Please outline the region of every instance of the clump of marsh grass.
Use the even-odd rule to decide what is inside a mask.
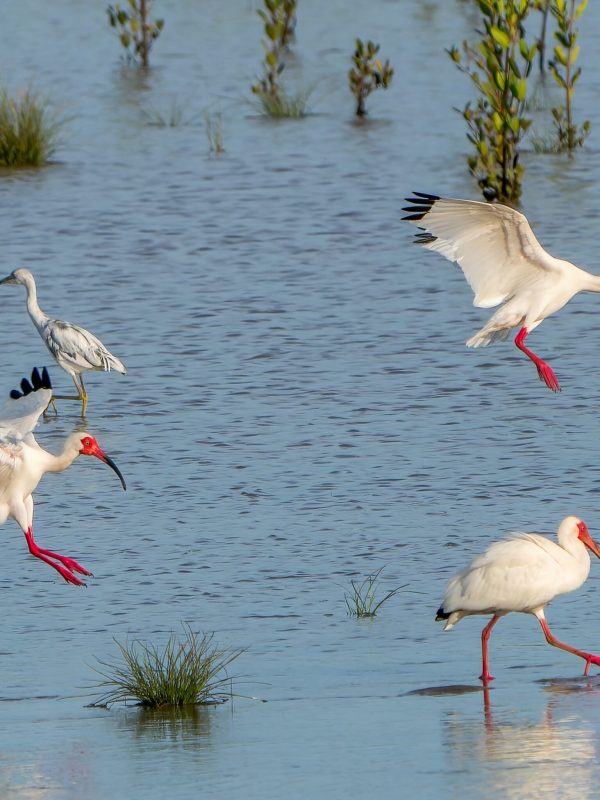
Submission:
[[[59,131],[63,123],[49,108],[49,102],[29,89],[16,97],[11,97],[5,88],[0,88],[0,167],[39,167],[46,164],[56,149]]]
[[[293,94],[289,94],[279,87],[277,92],[252,90],[258,99],[258,105],[260,110],[264,115],[275,118],[301,118],[307,115],[308,102],[311,91],[306,89]]]
[[[369,575],[359,584],[351,579],[351,592],[345,594],[345,600],[349,615],[359,618],[370,618],[375,617],[379,608],[388,600],[399,592],[406,584],[389,591],[382,599],[377,601],[375,594],[375,589],[377,581],[384,567]]]
[[[231,679],[227,673],[227,666],[242,653],[243,649],[223,649],[213,646],[213,634],[196,635],[189,626],[184,626],[185,637],[182,642],[173,633],[162,648],[144,641],[137,640],[123,644],[115,640],[121,656],[121,662],[109,662],[98,660],[100,667],[94,670],[103,678],[94,686],[104,691],[94,704],[108,706],[117,702],[134,702],[146,708],[180,707],[217,702],[230,695],[230,691],[224,691],[225,686],[230,687]]]

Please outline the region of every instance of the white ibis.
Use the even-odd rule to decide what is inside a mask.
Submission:
[[[57,363],[72,377],[77,393],[77,397],[54,395],[53,399],[80,400],[82,404],[81,416],[85,417],[88,401],[88,396],[83,379],[83,371],[106,371],[115,370],[123,375],[128,371],[122,362],[108,350],[98,338],[83,328],[72,323],[49,318],[38,305],[36,285],[32,273],[27,269],[19,268],[0,281],[0,284],[25,285],[27,292],[27,310],[34,325]]]
[[[474,293],[474,305],[485,309],[501,305],[485,326],[465,343],[470,347],[484,346],[507,338],[512,328],[519,327],[514,344],[536,364],[540,379],[553,391],[560,391],[560,385],[551,367],[525,345],[526,338],[544,319],[559,310],[578,293],[583,291],[600,292],[600,278],[564,260],[553,257],[541,247],[524,215],[505,205],[447,198],[416,192],[413,197],[405,198],[413,205],[403,208],[410,214],[402,218],[418,225],[424,231],[415,236],[416,242],[458,263]]]
[[[435,620],[445,620],[444,630],[449,630],[465,616],[493,614],[482,633],[482,672],[480,679],[486,684],[493,679],[488,666],[488,642],[492,629],[501,617],[510,612],[532,613],[538,619],[548,643],[579,656],[587,662],[583,674],[587,675],[590,664],[600,665],[600,657],[560,642],[550,631],[544,615],[544,606],[557,596],[578,589],[587,579],[590,569],[589,550],[600,558],[600,549],[589,533],[586,524],[575,516],[569,516],[561,522],[557,532],[558,544],[539,534],[517,533],[510,538],[493,544],[450,580]]]
[[[67,582],[77,585],[86,585],[74,573],[90,576],[90,572],[73,559],[39,547],[33,538],[33,501],[32,494],[44,474],[48,472],[61,472],[68,468],[79,455],[95,456],[116,472],[125,490],[126,486],[121,473],[113,461],[99,446],[95,438],[86,432],[74,432],[68,436],[59,455],[54,455],[43,449],[37,443],[32,432],[39,418],[52,399],[52,391],[49,377],[45,367],[41,374],[34,368],[30,383],[26,378],[21,381],[21,392],[13,390],[11,397],[0,409],[0,525],[10,516],[15,520],[24,533],[30,553],[55,569]]]

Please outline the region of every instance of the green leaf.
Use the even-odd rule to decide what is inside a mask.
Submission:
[[[504,49],[508,49],[510,45],[510,39],[507,33],[506,33],[496,26],[491,26],[490,31],[492,36],[499,46]]]
[[[504,91],[506,83],[506,79],[504,73],[498,69],[494,74],[494,79],[496,84],[500,91]]]
[[[567,58],[564,51],[560,45],[556,45],[554,48],[554,53],[557,59],[561,65],[566,66],[567,62]]]
[[[580,50],[580,46],[576,45],[572,50],[569,56],[569,62],[572,66],[575,63],[579,55]]]
[[[554,79],[558,85],[562,88],[566,88],[566,83],[564,79],[558,72],[554,65],[550,65],[550,71]]]
[[[588,4],[588,0],[581,0],[580,4],[577,7],[575,11],[575,20],[579,19],[579,18],[583,13],[585,10]]]

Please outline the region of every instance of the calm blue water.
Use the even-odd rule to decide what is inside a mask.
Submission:
[[[288,70],[292,85],[314,85],[314,113],[301,121],[271,122],[259,117],[248,100],[262,54],[255,2],[156,1],[155,12],[167,20],[145,79],[123,68],[101,3],[6,1],[0,73],[12,89],[34,84],[70,119],[54,165],[40,172],[2,175],[0,189],[4,273],[24,264],[36,274],[42,308],[92,329],[129,367],[128,376],[92,374],[87,426],[119,464],[129,484],[124,494],[112,472],[84,458],[65,474],[46,478],[36,492],[36,531],[40,544],[74,556],[95,573],[85,591],[69,586],[28,555],[18,528],[10,521],[3,527],[0,776],[0,796],[76,800],[115,798],[327,798],[412,796],[422,798],[591,798],[597,796],[600,683],[579,679],[580,661],[546,646],[534,618],[510,616],[494,632],[490,657],[496,680],[486,699],[478,687],[480,620],[467,620],[445,636],[432,620],[448,577],[493,538],[515,528],[552,532],[566,514],[578,513],[597,536],[600,529],[597,424],[600,383],[598,299],[582,295],[534,333],[532,344],[555,368],[564,391],[555,397],[537,379],[534,367],[509,344],[471,352],[463,343],[486,320],[456,267],[411,245],[412,229],[398,222],[404,196],[413,189],[477,198],[465,167],[463,121],[451,109],[464,103],[470,91],[443,51],[467,36],[476,22],[468,5],[457,0],[300,3],[295,57]],[[224,646],[248,648],[231,669],[242,699],[183,718],[148,715],[133,708],[87,709],[96,660],[116,657],[115,636],[164,641],[184,620]],[[595,234],[600,199],[598,8],[585,13],[577,111],[595,124],[586,150],[572,159],[528,154],[523,206],[545,247],[597,272]],[[1,287],[2,392],[48,357],[26,314],[21,287]],[[370,122],[355,126],[346,78],[355,35],[374,38],[397,70],[391,90],[369,98]],[[554,603],[547,615],[557,635],[581,647],[600,648],[595,613],[600,571],[597,564],[583,589]],[[349,619],[343,597],[351,582],[383,566],[379,593],[406,584],[372,622]],[[38,441],[54,451],[78,422],[76,405],[61,404],[59,416],[39,425]],[[222,113],[225,155],[211,158],[202,119],[204,113]],[[145,111],[168,112],[174,103],[185,110],[191,124],[171,129],[147,125]],[[53,367],[56,388],[70,390],[69,377]]]

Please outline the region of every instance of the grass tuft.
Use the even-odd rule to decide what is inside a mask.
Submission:
[[[243,649],[220,649],[212,644],[213,634],[196,635],[189,626],[184,626],[185,638],[181,641],[172,633],[163,649],[138,639],[124,645],[115,640],[122,658],[120,663],[97,660],[101,667],[94,670],[103,678],[94,686],[104,692],[93,705],[109,706],[114,703],[133,701],[146,708],[179,707],[217,702],[232,695],[230,689],[224,691],[225,686],[230,687],[231,679],[227,674],[226,667],[242,653]]]
[[[359,618],[371,618],[376,616],[378,609],[401,589],[407,584],[398,587],[388,592],[381,600],[377,601],[375,595],[375,586],[383,568],[382,566],[380,569],[369,575],[359,584],[352,580],[351,581],[352,592],[345,594],[345,599],[349,615]]]
[[[205,117],[205,128],[209,146],[209,152],[217,156],[225,152],[222,118],[220,113],[211,114],[206,112]]]
[[[185,127],[191,125],[195,120],[194,116],[187,115],[182,105],[177,100],[172,100],[168,109],[158,109],[154,107],[143,108],[141,111],[145,124],[156,127],[165,128],[176,128]]]
[[[311,91],[306,89],[290,95],[282,90],[275,92],[263,92],[254,87],[253,91],[258,101],[258,109],[265,115],[274,118],[301,118],[307,115],[308,102]]]
[[[63,123],[49,109],[48,101],[28,89],[15,98],[11,97],[5,88],[0,88],[0,167],[38,167],[46,164],[56,149],[58,134]]]

